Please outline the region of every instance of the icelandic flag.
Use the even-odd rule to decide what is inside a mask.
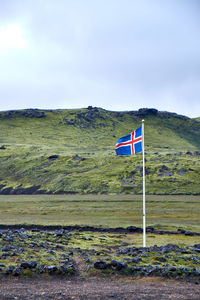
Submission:
[[[136,129],[136,130],[125,136],[120,138],[117,142],[115,146],[115,150],[117,155],[132,155],[142,151],[142,126]]]

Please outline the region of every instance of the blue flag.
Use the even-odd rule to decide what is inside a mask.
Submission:
[[[129,134],[125,136],[120,138],[117,142],[115,146],[115,150],[117,155],[132,155],[142,151],[142,126],[139,127],[139,128]]]

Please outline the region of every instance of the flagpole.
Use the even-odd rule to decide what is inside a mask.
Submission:
[[[142,120],[142,145],[143,161],[143,247],[146,247],[146,219],[145,202],[145,165],[144,148],[144,120]]]

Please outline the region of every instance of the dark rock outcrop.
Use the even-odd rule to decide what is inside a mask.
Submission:
[[[24,110],[14,110],[3,112],[0,113],[0,119],[10,119],[19,117],[32,118],[42,118],[46,117],[46,115],[44,111],[37,109],[26,109]]]

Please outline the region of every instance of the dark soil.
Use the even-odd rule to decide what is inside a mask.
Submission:
[[[22,224],[8,225],[0,224],[0,230],[15,230],[23,228],[27,230],[51,230],[51,231],[63,229],[70,231],[75,231],[92,232],[113,233],[143,233],[143,229],[139,227],[131,226],[124,228],[120,227],[116,228],[105,228],[101,227],[85,226],[73,225],[75,226],[62,226],[46,225],[48,226],[42,225],[33,225],[35,224],[30,225]],[[178,231],[159,230],[155,230],[154,227],[147,227],[146,230],[147,233],[161,234],[170,234],[174,235],[183,234],[190,236],[200,236],[200,232],[194,232],[188,231],[181,229],[176,230]]]
[[[3,278],[0,282],[0,298],[5,300],[10,299],[64,299],[68,300],[77,299],[77,300],[90,299],[94,300],[99,299],[103,300],[108,299],[125,299],[129,300],[134,299],[146,299],[151,300],[176,299],[200,299],[200,286],[194,283],[173,281],[174,280],[165,280],[156,278],[136,279],[120,277],[111,278],[101,277],[90,277],[82,278],[78,277],[66,278],[52,277],[54,278]]]

